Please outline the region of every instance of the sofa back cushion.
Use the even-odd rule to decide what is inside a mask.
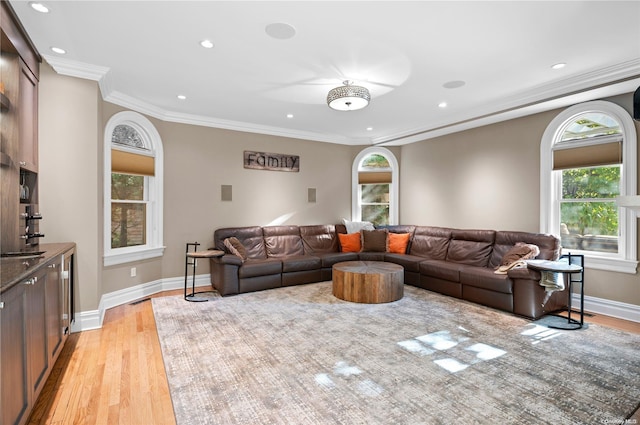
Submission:
[[[302,239],[300,235],[300,230],[298,226],[292,225],[287,226],[271,226],[263,227],[263,232],[267,255],[269,257],[282,257],[292,255],[303,255],[304,251]]]
[[[434,260],[445,260],[453,230],[449,228],[445,228],[428,226],[416,226],[410,245],[409,250],[409,254],[423,257]]]
[[[258,226],[253,226],[249,227],[241,227],[221,228],[214,231],[214,242],[215,248],[223,251],[228,252],[224,244],[224,239],[231,237],[236,237],[243,245],[247,252],[247,257],[250,259],[263,259],[267,258],[263,235],[262,227]]]
[[[489,266],[494,268],[500,266],[503,257],[505,253],[519,242],[536,245],[540,250],[540,254],[535,258],[550,260],[555,260],[559,257],[561,248],[559,239],[553,235],[547,234],[531,233],[515,231],[497,231],[492,254],[489,262]]]
[[[481,267],[487,267],[491,256],[496,232],[493,230],[472,230],[456,229],[452,231],[452,238],[447,251],[446,261]]]
[[[309,254],[320,253],[338,252],[339,250],[336,231],[334,225],[310,225],[299,227],[305,253]]]

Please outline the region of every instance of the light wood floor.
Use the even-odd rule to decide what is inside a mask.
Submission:
[[[174,416],[152,309],[150,300],[134,304],[128,304],[107,310],[102,329],[71,334],[51,374],[30,418],[29,424],[109,424],[136,425],[140,424],[167,425],[175,424]],[[640,323],[632,322],[599,315],[585,318],[587,322],[640,334]],[[160,293],[154,296],[181,295],[181,290]],[[632,423],[640,423],[640,412],[636,411]]]

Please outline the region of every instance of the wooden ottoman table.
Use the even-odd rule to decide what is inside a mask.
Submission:
[[[402,299],[404,290],[404,270],[402,266],[392,263],[376,261],[349,261],[335,264],[332,269],[333,275],[333,295],[342,300],[361,303],[386,303]]]

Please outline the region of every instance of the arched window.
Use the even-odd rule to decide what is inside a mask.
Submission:
[[[107,266],[161,256],[164,250],[163,241],[162,203],[163,185],[163,152],[161,138],[152,123],[142,115],[129,111],[114,114],[105,127],[104,157],[104,265]]]
[[[599,269],[635,273],[637,265],[636,218],[634,213],[626,208],[619,208],[616,202],[616,196],[636,194],[636,134],[634,125],[629,114],[618,105],[603,101],[594,101],[572,106],[561,113],[548,125],[541,142],[541,231],[559,236],[564,251],[587,256],[584,266]]]
[[[398,224],[398,164],[396,158],[390,150],[380,147],[373,147],[365,149],[358,154],[354,161],[352,171],[352,221],[369,221],[377,225]]]

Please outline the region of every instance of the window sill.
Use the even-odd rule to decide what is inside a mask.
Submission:
[[[571,253],[572,254],[585,256],[585,268],[632,274],[636,274],[638,263],[639,261],[619,258],[606,257],[595,255],[593,253],[584,251],[563,249],[563,254]]]
[[[161,257],[165,248],[163,245],[159,247],[148,247],[131,250],[124,252],[114,252],[104,255],[104,267],[110,266],[132,262],[144,260],[159,257]]]

